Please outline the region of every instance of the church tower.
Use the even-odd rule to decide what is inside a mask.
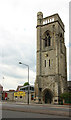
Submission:
[[[36,72],[35,89],[35,102],[40,103],[54,103],[58,104],[60,100],[59,98],[60,94],[66,92],[67,90],[67,70],[66,53],[66,49],[64,41],[64,34],[65,30],[64,29],[64,25],[61,19],[58,14],[56,14],[49,16],[45,18],[43,18],[43,14],[42,12],[38,12],[37,15],[37,47],[37,63]]]

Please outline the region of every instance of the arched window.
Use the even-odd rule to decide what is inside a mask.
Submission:
[[[47,37],[45,37],[45,47],[47,47]]]
[[[50,35],[49,37],[48,35],[48,46],[52,45],[51,44],[50,42],[51,42],[50,38],[51,39]]]
[[[48,32],[45,37],[45,47],[50,46],[51,46],[51,38]]]
[[[45,68],[46,66],[46,59],[45,61]]]
[[[50,58],[49,60],[49,68],[50,66]]]

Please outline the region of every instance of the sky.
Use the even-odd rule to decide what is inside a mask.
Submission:
[[[65,27],[65,44],[67,48],[67,66],[68,80],[71,80],[71,74],[69,79],[69,49],[71,46],[71,42],[69,45],[69,1],[71,0],[2,0],[2,1],[0,0],[0,84],[2,84],[4,88],[4,90],[15,89],[15,91],[18,85],[23,85],[28,80],[27,77],[28,74],[27,69],[24,65],[20,65],[19,62],[20,61],[25,64],[29,65],[30,70],[29,72],[29,76],[30,84],[33,86],[36,78],[36,34],[37,16],[37,12],[39,12],[39,11],[43,12],[43,17],[46,17],[56,13],[58,13],[64,23]]]

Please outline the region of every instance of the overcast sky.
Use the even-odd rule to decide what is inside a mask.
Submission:
[[[18,85],[23,85],[27,80],[27,69],[25,66],[17,64],[19,63],[19,61],[29,65],[30,69],[30,84],[34,84],[36,76],[36,34],[37,16],[37,12],[42,11],[43,13],[43,17],[46,17],[53,14],[58,13],[60,16],[65,25],[65,44],[67,48],[67,53],[68,53],[68,49],[70,46],[71,48],[71,43],[69,46],[69,1],[71,0],[0,0],[0,82],[4,86],[4,90],[15,89],[16,89]],[[69,64],[67,64],[68,72],[69,74]],[[67,60],[69,60],[69,58],[68,54],[67,55]],[[69,81],[69,76],[68,79]],[[3,78],[4,76],[4,80]]]

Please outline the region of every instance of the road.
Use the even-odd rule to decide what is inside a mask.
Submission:
[[[48,115],[44,114],[32,113],[23,112],[15,111],[3,110],[2,114],[2,118],[69,118],[64,116]]]
[[[54,115],[55,119],[57,117],[61,117],[61,118],[65,117],[63,118],[69,117],[69,106],[55,105],[44,105],[40,104],[42,105],[36,104],[32,104],[28,105],[20,103],[9,103],[5,102],[7,103],[4,102],[2,105],[2,107],[3,113],[2,111],[3,116],[8,115],[8,116],[11,115],[13,116],[14,113],[20,116],[20,115],[24,117],[28,117],[30,114],[30,117],[34,117],[32,116],[37,117],[35,116],[47,118],[48,117],[53,117]]]

